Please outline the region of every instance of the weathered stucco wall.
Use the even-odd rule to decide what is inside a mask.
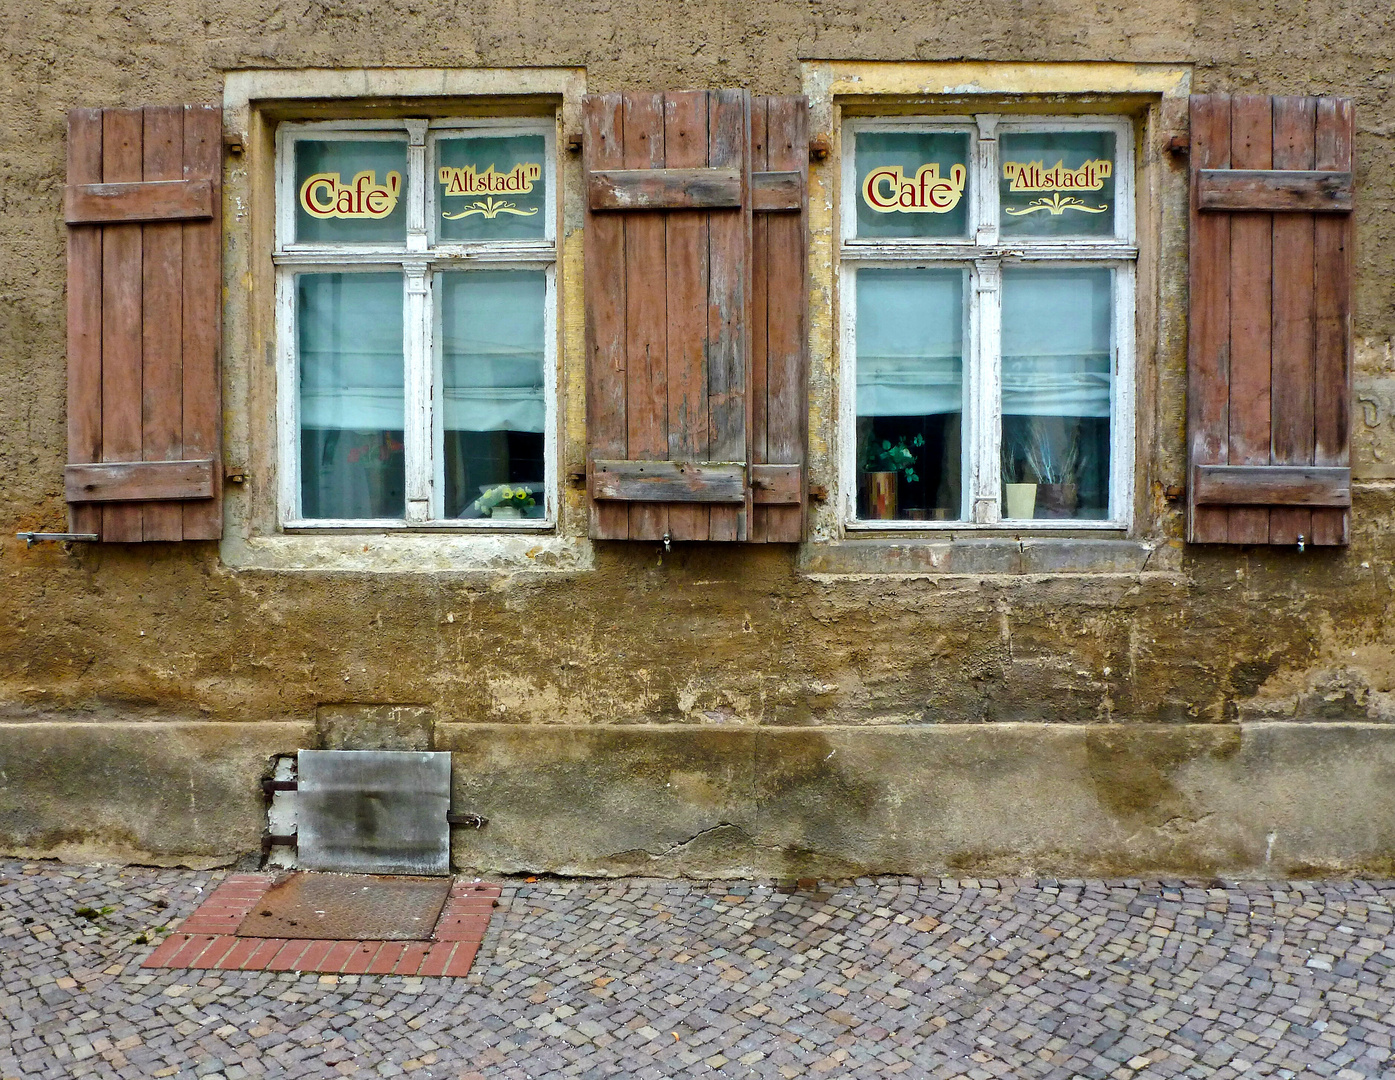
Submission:
[[[508,789],[496,771],[472,772],[470,725],[524,778],[547,772],[589,726],[655,724],[690,733],[684,775],[726,768],[701,740],[734,727],[836,728],[838,741],[874,726],[913,740],[918,788],[903,815],[941,787],[988,814],[1012,812],[1000,789],[973,802],[974,770],[937,771],[932,726],[1015,722],[1016,761],[1055,755],[1071,762],[1015,780],[1037,804],[1057,784],[1080,827],[974,831],[940,814],[935,842],[909,848],[884,841],[910,818],[872,815],[874,842],[826,828],[797,841],[743,818],[754,845],[727,860],[667,861],[662,867],[773,871],[776,849],[831,866],[944,867],[1379,869],[1395,858],[1395,838],[1360,821],[1391,777],[1376,766],[1395,744],[1395,419],[1395,68],[1395,13],[1383,2],[963,3],[869,5],[842,0],[646,4],[427,0],[407,6],[343,0],[288,5],[222,0],[155,5],[19,0],[0,48],[0,709],[10,746],[69,746],[67,766],[1,770],[0,847],[209,858],[246,849],[257,807],[219,796],[253,779],[246,746],[266,757],[287,747],[285,723],[308,726],[320,705],[370,703],[430,706],[467,792]],[[1182,549],[1178,506],[1154,491],[1137,542],[1152,549],[1097,573],[1074,572],[1060,551],[1030,563],[1011,539],[981,559],[957,552],[954,566],[781,549],[599,544],[573,573],[337,573],[230,570],[213,544],[26,550],[15,530],[64,528],[65,378],[63,127],[70,106],[220,101],[226,72],[235,68],[549,66],[584,67],[588,90],[743,85],[760,92],[799,93],[802,58],[899,60],[1104,61],[1192,65],[1194,89],[1351,94],[1357,113],[1357,337],[1356,488],[1349,550]],[[1130,810],[1098,800],[1079,810],[1092,785],[1087,733],[1069,753],[1051,725],[1243,724],[1290,720],[1207,773],[1195,818],[1211,826],[1129,848]],[[219,736],[186,744],[223,779],[199,797],[228,827],[162,832],[137,813],[143,785],[170,783],[169,755],[153,763],[148,744],[173,721],[266,725],[235,751]],[[457,855],[481,864],[623,871],[649,864],[609,858],[628,849],[655,851],[728,821],[720,799],[703,789],[641,838],[628,833],[557,847],[486,845]],[[1157,475],[1181,472],[1180,361],[1162,353],[1139,357],[1160,389],[1148,403]],[[550,789],[521,781],[507,798],[515,830],[558,824],[548,790],[604,808],[609,772]],[[1273,864],[1256,854],[1264,813],[1207,811],[1254,782],[1290,832],[1332,820]],[[1339,724],[1368,743],[1325,743],[1333,781],[1371,798],[1325,803],[1305,779],[1306,725]],[[620,772],[660,752],[618,731],[601,756]],[[91,779],[85,797],[116,807],[109,814],[76,808],[63,769]],[[556,725],[556,734],[505,740],[498,725]],[[832,821],[858,785],[819,788]],[[95,768],[102,753],[132,759],[124,779]],[[1138,768],[1178,768],[1163,743]],[[784,804],[750,795],[767,824]],[[1338,768],[1346,752],[1367,757],[1365,771]],[[863,761],[888,752],[864,742]]]

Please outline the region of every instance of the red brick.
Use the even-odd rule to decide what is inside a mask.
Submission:
[[[356,941],[336,941],[333,947],[321,962],[318,970],[328,973],[338,973],[349,959],[361,943]]]
[[[388,974],[392,972],[406,947],[403,943],[396,942],[389,942],[384,945],[366,972],[372,974]]]
[[[455,941],[468,940],[481,941],[488,924],[488,919],[474,916],[443,918],[435,929],[433,937],[439,941]]]
[[[426,957],[421,964],[418,974],[424,976],[440,976],[444,974],[452,955],[458,946],[456,942],[438,942],[431,946]]]
[[[237,937],[226,935],[216,936],[207,949],[200,953],[198,957],[188,962],[187,966],[191,968],[214,968],[219,966],[219,961],[228,954],[238,941]]]
[[[207,916],[200,913],[196,913],[181,924],[180,930],[184,933],[209,933],[213,934],[234,933],[243,920],[244,916],[239,914],[223,916]]]
[[[294,968],[295,963],[313,942],[304,940],[294,940],[286,943],[269,962],[264,965],[263,970],[276,971],[288,971]]]
[[[416,975],[420,965],[429,952],[430,943],[424,942],[412,942],[407,945],[393,970],[393,974],[402,975]]]
[[[180,933],[172,933],[142,962],[141,967],[159,967],[166,966],[168,960],[181,950],[189,939],[188,935]]]
[[[186,967],[206,949],[214,940],[214,936],[210,935],[195,934],[188,935],[185,946],[171,957],[163,966],[175,968]]]
[[[286,939],[255,939],[261,942],[249,957],[241,964],[241,970],[256,971],[266,970],[267,966],[271,961],[287,944]]]
[[[320,963],[328,954],[337,942],[331,941],[312,941],[304,952],[296,961],[293,967],[294,971],[320,971]]]
[[[343,974],[362,974],[368,971],[378,953],[384,946],[384,942],[372,941],[354,943],[357,947],[352,953],[350,957],[340,969]]]
[[[460,977],[468,974],[472,965],[478,947],[476,943],[468,943],[462,942],[458,946],[454,954],[451,958],[443,975],[449,977]]]
[[[265,943],[265,939],[249,938],[237,938],[234,946],[217,964],[218,969],[233,970],[240,969],[247,960]]]

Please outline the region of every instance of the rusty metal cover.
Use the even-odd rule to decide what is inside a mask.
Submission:
[[[435,877],[372,876],[297,872],[275,883],[236,930],[239,936],[291,939],[344,940],[429,940],[449,893],[451,879]]]
[[[428,875],[449,873],[450,829],[447,819],[450,800],[451,755],[447,752],[383,751],[301,751],[298,755],[299,786],[297,796],[297,865],[306,869],[347,873]]]

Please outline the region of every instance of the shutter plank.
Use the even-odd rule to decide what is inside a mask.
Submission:
[[[141,384],[142,458],[149,462],[177,461],[182,455],[182,225],[175,223],[146,224],[142,228],[142,379]],[[182,107],[143,109],[143,179],[158,181],[179,180],[183,174],[183,111]],[[151,503],[143,507],[143,539],[147,541],[182,540],[182,508],[176,503]]]
[[[212,216],[212,186],[209,181],[161,180],[155,183],[148,179],[141,182],[96,184],[70,184],[65,193],[65,221],[70,224],[136,223],[188,219],[205,219]],[[179,107],[170,110],[146,109],[147,114],[164,111],[181,112]]]
[[[707,364],[708,214],[700,211],[676,210],[666,215],[667,350],[667,457],[677,461],[702,461],[710,459],[707,404]],[[700,91],[666,93],[664,101],[664,157],[667,168],[685,170],[705,166],[707,159],[708,127],[708,93]],[[705,540],[709,537],[710,509],[702,504],[669,507],[669,531],[675,540]]]
[[[753,216],[752,226],[751,305],[754,315],[749,326],[751,366],[751,462],[753,467],[767,462],[768,314],[767,286],[769,274],[767,214]],[[767,170],[768,152],[767,142],[769,97],[753,97],[751,104],[750,156],[753,203],[756,198],[755,176]],[[757,504],[759,491],[753,490],[753,501],[748,540],[757,543],[767,542],[767,516]]]
[[[627,215],[625,239],[628,456],[633,459],[659,459],[667,453],[666,213],[645,211]],[[661,168],[664,162],[663,95],[634,93],[624,95],[624,167],[628,169]],[[667,508],[656,504],[634,504],[629,507],[631,539],[657,540],[670,530]]]
[[[1352,216],[1322,216],[1315,221],[1314,258],[1315,271],[1314,396],[1314,465],[1349,467],[1349,414],[1351,398],[1351,315],[1350,311]],[[1348,171],[1352,170],[1353,111],[1350,99],[1320,98],[1316,110],[1315,168]],[[1342,545],[1349,542],[1349,512],[1338,509],[1319,509],[1312,512],[1312,539],[1317,545]]]
[[[65,495],[72,503],[147,502],[154,500],[206,500],[212,497],[215,464],[212,460],[194,461],[148,461],[120,463],[113,462],[69,465],[65,471]]]
[[[739,463],[693,462],[664,460],[650,461],[609,461],[597,459],[594,472],[588,474],[592,494],[595,499],[645,502],[743,503],[745,499],[745,466]],[[670,515],[680,509],[709,509],[709,507],[683,507],[669,506]]]
[[[1262,465],[1256,466],[1198,465],[1193,468],[1192,485],[1197,503],[1230,506],[1273,506],[1275,514],[1293,507],[1345,507],[1350,505],[1350,470],[1342,467]]]
[[[1272,217],[1273,268],[1272,323],[1271,464],[1297,466],[1313,464],[1314,215],[1282,213]],[[1311,170],[1314,161],[1315,103],[1312,97],[1276,97],[1273,101],[1273,168]],[[1312,510],[1300,507],[1278,507],[1270,512],[1270,543],[1293,544],[1312,535]]]
[[[186,222],[181,226],[183,271],[182,373],[183,456],[192,459],[211,458],[214,463],[211,498],[203,501],[186,503],[181,507],[183,539],[216,540],[222,536],[223,506],[221,371],[221,213],[222,109],[216,106],[188,106],[183,113],[183,172],[187,179],[208,179],[212,188],[212,215],[208,220]]]
[[[1351,211],[1353,202],[1352,177],[1350,171],[1317,171],[1285,168],[1277,157],[1271,170],[1202,170],[1199,175],[1199,209],[1206,211],[1249,211],[1275,213],[1346,213]],[[1308,108],[1296,103],[1313,102],[1314,98],[1275,98],[1276,110],[1282,100],[1293,103],[1286,108]],[[1280,122],[1276,113],[1276,140]]]
[[[100,460],[102,444],[102,229],[94,227],[68,229],[67,255],[68,391],[68,462],[90,462]],[[69,183],[95,183],[102,179],[102,114],[100,109],[73,109],[68,117],[67,174]],[[68,510],[69,532],[100,535],[102,530],[102,508],[86,505],[70,505]]]
[[[668,210],[714,208],[735,208],[740,206],[740,173],[734,169],[674,167],[671,160],[666,168],[614,170],[591,173],[588,184],[588,199],[592,210]],[[691,93],[706,96],[703,91],[668,93],[665,101]]]
[[[1271,444],[1272,283],[1273,257],[1271,215],[1260,213],[1236,213],[1231,216],[1231,249],[1229,463],[1248,465],[1269,464]],[[1265,169],[1272,168],[1273,112],[1270,97],[1238,94],[1232,98],[1231,164],[1234,168]],[[1237,508],[1229,511],[1229,540],[1233,543],[1266,544],[1270,535],[1270,512],[1261,508]]]
[[[588,204],[584,211],[584,227],[587,349],[587,410],[588,472],[593,471],[595,458],[622,459],[628,457],[627,420],[626,307],[626,221],[623,215],[592,215]],[[621,94],[587,97],[584,113],[584,146],[586,171],[623,166],[624,131]],[[595,539],[627,539],[629,535],[629,513],[627,505],[589,500],[589,535]]]
[[[793,504],[761,506],[755,512],[756,519],[763,519],[764,538],[769,542],[795,543],[803,538],[805,510],[803,465],[807,435],[806,343],[807,339],[806,232],[806,200],[808,160],[808,108],[801,95],[769,98],[766,143],[768,168],[778,175],[796,174],[799,178],[799,213],[763,214],[766,232],[765,292],[766,376],[762,396],[765,401],[765,461],[775,465],[797,466],[798,495]]]
[[[750,211],[750,98],[743,90],[713,91],[709,115],[709,166],[741,168],[743,212],[731,214],[717,213],[710,217],[708,328],[709,352],[709,451],[714,460],[750,462],[751,396],[746,392],[750,343],[745,330],[753,323],[748,269],[752,266],[752,215]],[[743,507],[712,507],[710,519],[710,537],[714,540],[738,541],[747,539],[751,503],[749,491]]]
[[[1189,261],[1190,312],[1188,366],[1188,404],[1189,460],[1194,464],[1223,464],[1228,461],[1230,336],[1229,308],[1231,215],[1200,215],[1197,205],[1196,179],[1192,185],[1191,238]],[[1193,95],[1190,108],[1191,152],[1194,167],[1226,167],[1230,162],[1231,106],[1229,95]],[[1228,511],[1222,508],[1196,506],[1194,498],[1189,498],[1189,540],[1199,543],[1225,543],[1228,538]]]
[[[142,225],[124,224],[104,227],[102,275],[102,361],[103,443],[100,458],[104,461],[137,461],[141,459],[142,425]],[[103,112],[103,181],[128,182],[142,180],[143,112],[138,109],[110,109]],[[135,543],[143,539],[143,508],[137,504],[103,506],[102,540]]]

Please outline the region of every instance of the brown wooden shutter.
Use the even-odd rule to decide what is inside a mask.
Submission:
[[[752,99],[744,90],[589,95],[584,102],[584,152],[587,190],[585,243],[588,362],[588,479],[591,536],[602,539],[764,541],[799,540],[803,513],[804,234],[807,143],[803,98]]]
[[[1342,545],[1348,542],[1350,494],[1349,427],[1351,361],[1352,107],[1348,98],[1194,95],[1190,101],[1192,182],[1190,275],[1188,539],[1198,543]]]
[[[69,114],[65,218],[69,227],[68,270],[69,463],[64,480],[72,531],[121,542],[220,538],[222,529],[221,390],[219,363],[220,292],[221,110],[210,105],[136,109],[76,109]]]

